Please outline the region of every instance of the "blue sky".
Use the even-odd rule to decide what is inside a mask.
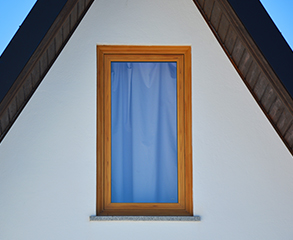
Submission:
[[[2,53],[16,32],[33,6],[35,4],[36,0],[0,0],[1,5],[0,10],[0,54],[3,54]]]
[[[293,12],[292,14],[293,8],[293,0],[260,0],[263,5],[264,6],[271,17],[287,42],[290,46],[292,50],[293,48]]]
[[[21,24],[30,10],[33,6],[37,0],[0,0],[1,4],[0,13],[0,55],[2,53]],[[265,7],[269,13],[282,34],[293,50],[293,12],[293,0],[260,0]],[[244,1],[240,0],[238,1]]]

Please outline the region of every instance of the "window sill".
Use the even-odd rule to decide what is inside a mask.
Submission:
[[[92,215],[89,220],[92,221],[183,221],[192,222],[196,221],[197,222],[201,221],[201,217],[199,216],[98,216]]]

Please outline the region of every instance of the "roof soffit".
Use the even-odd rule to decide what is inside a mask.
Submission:
[[[285,88],[280,80],[271,67],[269,63],[265,58],[246,29],[228,2],[228,0],[193,0],[220,44],[233,65],[241,77],[247,87],[287,147],[289,151],[293,154],[293,101],[290,95]]]
[[[94,0],[68,0],[41,41],[36,48],[36,49],[31,56],[7,93],[0,104],[0,143],[28,101],[35,91],[58,56],[80,22]]]

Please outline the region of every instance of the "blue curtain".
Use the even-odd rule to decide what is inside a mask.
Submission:
[[[112,202],[117,203],[174,203],[178,202],[177,169],[177,91],[176,83],[177,73],[176,63],[164,62],[111,62],[111,160],[111,179],[112,183],[111,188]]]

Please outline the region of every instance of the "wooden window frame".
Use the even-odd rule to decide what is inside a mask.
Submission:
[[[149,215],[154,216],[193,216],[192,172],[192,144],[191,133],[192,128],[191,124],[192,120],[191,115],[191,46],[127,46],[105,45],[98,45],[97,48],[97,200],[97,215],[111,215],[113,216],[126,215],[132,216],[137,215],[145,216]],[[178,203],[112,203],[111,200],[111,61],[132,62],[177,62],[177,121],[178,155]]]

